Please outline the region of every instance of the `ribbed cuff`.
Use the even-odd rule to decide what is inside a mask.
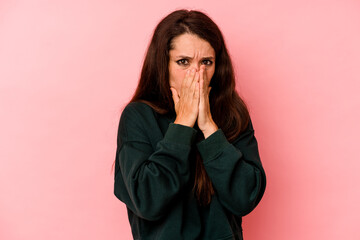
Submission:
[[[213,160],[217,155],[221,153],[223,148],[227,146],[229,143],[226,137],[221,129],[218,129],[218,130],[197,144],[198,149],[201,156],[204,162],[204,163]]]
[[[165,134],[164,139],[165,141],[174,142],[180,144],[191,145],[195,140],[197,132],[195,129],[190,127],[178,124],[170,123],[168,128]]]

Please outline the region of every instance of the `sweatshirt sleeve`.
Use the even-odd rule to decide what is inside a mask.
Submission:
[[[228,142],[222,130],[219,129],[207,138],[197,144],[198,149],[203,160],[206,171],[212,182],[219,200],[223,207],[235,215],[244,216],[252,211],[257,205],[261,199],[264,193],[266,184],[266,176],[260,160],[257,141],[254,135],[254,130],[250,119],[247,129],[232,143]]]
[[[163,137],[154,148],[148,139],[148,134],[151,134],[151,129],[145,124],[148,119],[144,119],[143,115],[138,113],[136,109],[128,107],[124,109],[120,120],[118,134],[118,141],[116,159],[119,169],[115,177],[115,181],[114,192],[117,197],[126,204],[128,208],[140,217],[152,221],[157,220],[166,214],[173,200],[179,197],[184,186],[190,178],[188,158],[191,150],[191,146],[195,140],[196,130],[192,128],[176,124],[170,123],[168,128]]]

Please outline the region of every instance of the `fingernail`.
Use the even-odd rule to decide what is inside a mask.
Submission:
[[[195,71],[195,69],[192,69],[192,73],[196,72]]]

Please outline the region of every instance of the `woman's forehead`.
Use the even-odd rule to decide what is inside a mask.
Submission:
[[[172,47],[173,47],[170,51],[170,55],[173,57],[182,57],[186,56],[190,58],[199,57],[214,57],[215,53],[213,48],[211,47],[210,43],[192,34],[183,34],[173,39],[172,43]]]

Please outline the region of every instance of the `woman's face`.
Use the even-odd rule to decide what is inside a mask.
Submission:
[[[215,71],[215,51],[208,42],[204,40],[193,34],[185,33],[174,38],[172,43],[173,49],[169,51],[170,58],[169,63],[169,80],[170,86],[175,88],[180,95],[181,83],[185,77],[187,69],[195,69],[199,71],[201,65],[206,65],[204,73],[210,81]]]

